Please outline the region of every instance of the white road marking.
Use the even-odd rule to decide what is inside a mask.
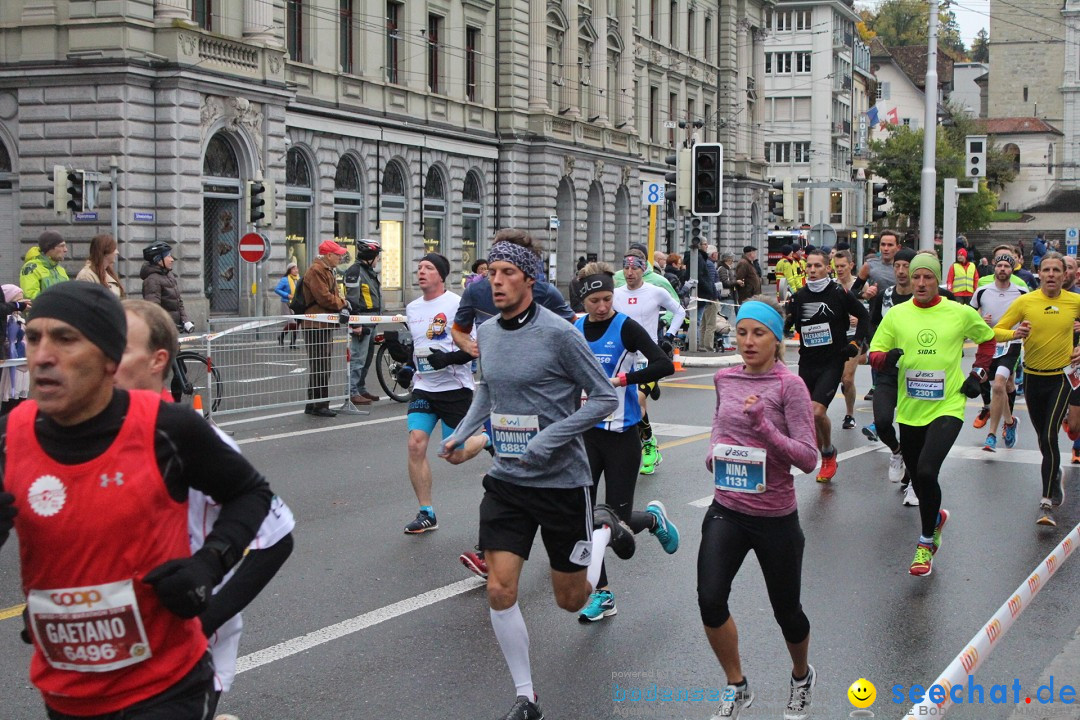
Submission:
[[[406,415],[341,424],[330,427],[315,428],[304,430],[297,430],[252,438],[237,441],[237,445],[242,445],[289,438],[306,435],[342,430],[371,425],[406,420]]]
[[[239,674],[311,649],[441,601],[484,586],[484,581],[477,577],[472,577],[397,602],[317,630],[241,657],[237,660],[236,671]]]
[[[687,437],[711,431],[711,426],[684,425],[680,424],[659,423],[652,423],[652,429],[655,435],[660,435],[678,437]]]

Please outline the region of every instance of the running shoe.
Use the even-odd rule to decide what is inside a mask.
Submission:
[[[406,526],[403,531],[407,534],[419,534],[439,529],[436,517],[427,513],[428,512],[422,510],[417,513],[416,518]]]
[[[1050,484],[1050,497],[1052,505],[1056,507],[1062,505],[1065,497],[1065,493],[1062,480],[1062,474],[1060,468],[1057,468]]]
[[[941,509],[938,515],[938,520],[935,526],[933,537],[933,554],[935,554],[940,548],[942,540],[942,531],[950,516],[949,510]]]
[[[665,506],[659,500],[649,502],[646,507],[646,511],[656,519],[656,528],[649,530],[658,540],[664,550],[668,554],[673,554],[678,550],[680,542],[680,534],[675,524],[671,522],[667,515]]]
[[[531,702],[526,696],[518,696],[509,712],[501,720],[543,720],[544,715],[537,701],[536,696]]]
[[[904,506],[913,507],[919,507],[919,501],[912,484],[908,483],[904,493],[903,504]]]
[[[1018,418],[1013,415],[1011,423],[1006,423],[1003,427],[1003,432],[1002,434],[1004,442],[1006,448],[1011,449],[1015,447],[1016,441],[1016,433],[1018,422]]]
[[[909,569],[909,573],[914,576],[926,577],[930,575],[932,571],[933,552],[931,546],[925,545],[920,542],[917,546],[914,557]]]
[[[608,545],[620,559],[630,559],[634,554],[636,545],[633,533],[618,517],[613,508],[605,504],[599,504],[594,507],[593,515],[594,527],[608,526],[611,530],[611,536]]]
[[[856,422],[854,417],[849,415],[845,415],[842,425],[843,429],[854,429],[856,426]]]
[[[1024,396],[1025,392],[1023,383],[1017,383],[1015,392],[1019,396]]]
[[[1080,464],[1080,449],[1074,448],[1072,451],[1072,456],[1071,460],[1072,464]]]
[[[896,483],[902,480],[906,472],[906,467],[901,452],[891,453],[889,464],[888,478],[890,482]]]
[[[655,437],[651,437],[643,443],[642,452],[642,466],[640,473],[646,475],[652,475],[662,460]]]
[[[862,427],[861,432],[869,441],[874,442],[878,442],[878,437],[876,433],[876,428],[875,424],[871,423],[870,425]]]
[[[987,435],[983,448],[984,451],[989,452],[996,452],[997,442],[996,436],[992,433]]]
[[[483,551],[476,550],[466,552],[459,556],[460,562],[469,570],[480,577],[486,579],[488,576],[488,569]]]
[[[804,720],[808,717],[812,702],[812,692],[816,682],[816,672],[813,666],[809,665],[808,675],[801,681],[796,681],[793,676],[790,681],[790,691],[789,698],[784,715],[784,720]]]
[[[822,483],[828,483],[835,476],[837,469],[836,450],[834,447],[831,452],[822,454],[821,465],[817,478],[817,482]]]
[[[983,428],[986,424],[990,416],[990,410],[988,406],[983,406],[973,423],[974,428],[979,429]]]
[[[744,679],[743,686],[728,685],[724,688],[719,709],[709,720],[734,720],[739,717],[742,710],[751,706],[754,700],[754,693],[749,689],[748,682]]]
[[[579,622],[586,623],[594,622],[602,620],[607,617],[617,614],[617,610],[612,592],[608,590],[600,590],[591,594],[588,603],[578,616]]]
[[[872,401],[874,396],[874,388],[871,388],[869,392],[864,396],[863,400],[866,401]]]
[[[1051,504],[1045,500],[1040,502],[1039,516],[1036,522],[1039,525],[1054,527],[1056,527],[1057,523],[1054,517],[1054,512]]]

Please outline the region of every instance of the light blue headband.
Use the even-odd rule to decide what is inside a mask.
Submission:
[[[758,301],[749,301],[742,304],[736,318],[736,326],[744,319],[754,320],[766,326],[776,337],[779,342],[783,340],[783,319],[779,312],[766,303]]]

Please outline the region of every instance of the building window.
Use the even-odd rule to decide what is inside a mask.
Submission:
[[[1029,95],[1029,90],[1028,86],[1023,86],[1022,95],[1023,93],[1023,101],[1027,103]]]
[[[403,282],[404,244],[404,220],[407,210],[405,170],[399,161],[392,161],[386,164],[381,183],[380,212],[381,220],[379,228],[382,248],[381,259],[381,284],[384,289],[401,289]]]
[[[795,142],[793,145],[793,154],[795,163],[810,163],[810,142]]]
[[[668,115],[668,119],[673,121],[677,119],[678,105],[678,93],[669,93]],[[669,147],[675,147],[675,140],[676,134],[674,128],[668,128],[668,134],[667,143]]]
[[[613,124],[618,122],[621,118],[617,118],[618,112],[618,103],[621,92],[618,88],[618,67],[620,60],[620,53],[614,50],[608,49],[607,86],[605,91],[606,103],[606,110],[609,120]],[[609,36],[609,49],[611,46],[611,39]]]
[[[777,164],[789,164],[791,161],[791,143],[782,142],[772,143],[766,146],[766,153],[767,161]],[[773,146],[770,152],[769,145]]]
[[[910,127],[911,125],[911,118],[906,117],[902,119],[902,124],[905,126]]]
[[[677,46],[678,30],[678,2],[672,0],[669,7],[669,45],[673,48]]]
[[[1020,161],[1020,151],[1019,146],[1013,143],[1009,143],[1002,148],[1002,152],[1006,159],[1011,161],[1011,166],[1014,173],[1019,174],[1021,166]]]
[[[696,104],[694,98],[687,98],[687,122],[692,123],[696,118]]]
[[[770,30],[774,29],[773,26],[774,15],[772,9],[766,9],[764,16],[764,26],[766,30]]]
[[[307,160],[302,152],[294,148],[287,152],[286,163],[286,254],[297,262],[303,275],[315,255],[315,243],[306,243],[310,231],[311,210],[313,206],[313,188],[310,169]]]
[[[800,52],[796,54],[796,71],[799,73],[811,73],[811,52]]]
[[[693,55],[695,50],[695,24],[696,16],[695,11],[692,9],[687,12],[687,35],[686,52],[691,55]]]
[[[480,72],[480,50],[481,32],[479,28],[473,27],[466,27],[466,41],[465,66],[466,97],[469,101],[476,102],[478,97],[478,80]]]
[[[834,225],[843,225],[843,192],[833,191],[830,195],[830,223]]]
[[[1053,174],[1055,161],[1054,154],[1055,149],[1054,144],[1050,143],[1048,147],[1047,158],[1047,170],[1048,174]]]
[[[295,62],[303,62],[303,0],[290,0],[286,5],[287,46],[290,59]]]
[[[482,225],[483,207],[480,181],[475,171],[470,171],[466,176],[463,190],[462,205],[462,251],[461,274],[471,273],[471,266],[474,261],[484,255],[485,249],[482,245],[483,230]]]
[[[773,57],[771,63],[771,72],[774,74],[790,74],[792,71],[792,52],[785,52],[783,53],[772,53]],[[767,53],[766,62],[767,72],[769,72],[770,62]]]
[[[654,86],[650,87],[649,106],[649,139],[654,142],[659,142],[659,114],[660,110],[659,103],[659,88]]]
[[[810,30],[812,25],[812,10],[799,10],[795,12],[795,22],[797,30]]]
[[[204,30],[213,31],[213,26],[212,20],[213,14],[213,0],[193,0],[192,17],[195,23]]]
[[[772,59],[773,53],[765,53],[765,74],[772,74]]]
[[[428,69],[428,88],[430,92],[435,93],[441,92],[440,76],[441,72],[441,56],[442,52],[441,41],[443,18],[437,15],[429,14],[428,18],[427,39]]]
[[[650,0],[650,15],[649,19],[650,35],[654,40],[658,39],[659,27],[659,22],[660,4],[659,0]]]
[[[353,0],[339,0],[339,61],[341,72],[350,74],[354,72],[353,61],[353,11],[352,6]]]
[[[713,114],[711,105],[705,103],[704,108],[704,120],[705,124],[704,129],[704,135],[705,141],[710,141],[712,137],[712,128],[715,127],[715,118],[712,117]]]
[[[340,159],[335,178],[334,205],[334,240],[349,251],[348,260],[356,261],[356,242],[360,234],[363,201],[362,184],[356,163],[347,156]],[[339,266],[339,270],[343,273],[345,268]]]
[[[402,11],[402,4],[394,2],[388,2],[386,8],[386,55],[385,64],[386,82],[395,84],[399,83],[399,67],[400,57],[399,53],[400,31],[400,18]]]
[[[445,184],[441,172],[434,166],[429,169],[427,174],[424,191],[423,214],[424,235],[423,240],[426,253],[438,253],[447,255],[443,248],[444,242],[444,230],[446,222],[446,199]]]
[[[791,31],[792,27],[792,20],[791,11],[779,11],[775,13],[776,25],[776,31],[780,32],[787,31]]]
[[[711,17],[706,17],[704,22],[705,44],[705,60],[708,64],[714,62],[714,43],[712,35],[712,21]]]

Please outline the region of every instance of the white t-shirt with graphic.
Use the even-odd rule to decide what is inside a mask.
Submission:
[[[471,364],[449,366],[441,370],[434,370],[426,359],[433,348],[449,353],[457,350],[451,335],[451,328],[461,297],[453,292],[448,291],[432,300],[425,300],[422,296],[407,304],[406,312],[408,323],[414,346],[414,360],[416,371],[413,383],[414,389],[430,392],[441,392],[460,389],[475,389]]]

